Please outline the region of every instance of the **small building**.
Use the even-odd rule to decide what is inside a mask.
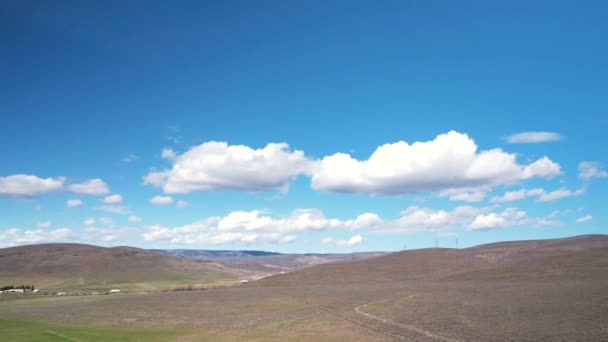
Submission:
[[[241,280],[241,284],[247,284],[249,281],[250,280]]]
[[[24,289],[7,289],[9,290],[5,290],[4,292],[9,293],[23,293],[25,292]]]
[[[63,296],[68,294],[65,292],[60,292],[56,294],[59,296]]]
[[[119,289],[113,289],[108,292],[110,293],[119,293],[122,291]]]

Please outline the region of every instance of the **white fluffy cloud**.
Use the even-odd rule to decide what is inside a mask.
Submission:
[[[521,165],[516,162],[516,156],[497,149],[478,151],[475,142],[465,134],[453,131],[437,136],[434,140],[409,144],[403,141],[378,147],[368,160],[359,160],[352,158],[349,154],[339,153],[325,157],[314,165],[311,172],[312,178],[311,184],[314,189],[324,191],[352,193],[362,193],[384,195],[455,189],[474,189],[512,183],[521,180],[537,177],[550,179],[561,173],[560,166],[546,157],[544,157],[529,165]]]
[[[93,179],[77,184],[73,184],[68,187],[68,190],[74,193],[88,195],[100,196],[101,195],[106,195],[110,193],[110,190],[106,183],[102,180],[97,178],[98,179]]]
[[[351,193],[363,193],[373,195],[387,195],[433,191],[444,191],[454,201],[480,202],[492,187],[534,178],[550,179],[562,173],[559,165],[545,156],[530,164],[518,164],[515,154],[505,152],[500,149],[479,150],[473,139],[462,133],[451,131],[430,141],[409,143],[403,141],[379,146],[367,160],[359,160],[346,153],[336,153],[320,159],[310,159],[300,150],[291,151],[287,143],[272,143],[258,149],[240,145],[229,145],[225,142],[206,142],[177,156],[172,150],[163,150],[162,156],[172,161],[172,168],[151,172],[143,178],[144,183],[159,187],[167,194],[184,193],[222,189],[254,191],[286,190],[293,179],[300,175],[310,177],[312,189],[321,191]]]
[[[141,217],[132,215],[128,217],[128,221],[134,223],[138,223],[142,221],[143,219]]]
[[[478,188],[476,189],[452,189],[442,190],[439,194],[439,196],[444,197],[448,197],[452,201],[457,201],[474,203],[483,201],[489,189],[483,188]]]
[[[551,192],[547,192],[543,189],[537,188],[528,190],[524,189],[513,191],[507,192],[501,196],[496,196],[491,199],[490,202],[495,203],[502,203],[515,201],[520,200],[531,197],[538,197],[537,202],[548,202],[553,201],[564,198],[569,197],[579,196],[585,193],[586,190],[584,188],[573,191],[566,188],[560,188]]]
[[[212,141],[201,144],[174,158],[172,169],[156,172],[152,172],[144,177],[144,183],[162,187],[165,193],[169,194],[221,189],[252,191],[269,191],[287,187],[290,181],[298,175],[306,172],[307,166],[309,162],[302,151],[291,151],[286,143],[271,143],[260,149],[255,149],[242,145],[229,145],[225,142],[216,142]]]
[[[451,210],[438,210],[416,206],[411,206],[400,212],[400,217],[394,220],[384,222],[376,226],[375,232],[386,234],[394,234],[424,232],[433,232],[438,233],[452,230],[454,229],[468,226],[477,215],[491,210],[491,208],[477,208],[470,206],[459,206]]]
[[[158,195],[151,198],[149,202],[152,204],[159,205],[167,205],[173,203],[173,199],[169,196],[158,196]]]
[[[52,224],[52,222],[50,221],[46,221],[38,223],[36,225],[37,228],[49,228]]]
[[[559,134],[554,132],[534,131],[536,132],[523,132],[511,135],[506,137],[505,139],[508,143],[512,144],[523,143],[538,143],[559,141],[564,138]]]
[[[372,228],[382,223],[377,214],[365,213],[353,219],[343,220],[332,218],[326,218],[322,212],[316,209],[297,209],[285,217],[274,217],[267,213],[259,210],[247,211],[234,211],[223,217],[212,217],[183,226],[170,228],[157,225],[147,227],[148,231],[141,236],[146,241],[151,241],[175,244],[213,244],[236,243],[249,243],[260,241],[274,243],[286,243],[294,241],[296,237],[293,233],[308,231],[323,231],[329,229],[340,229],[347,230],[365,228]]]
[[[0,177],[0,196],[17,196],[30,197],[42,195],[42,194],[59,190],[62,188],[65,181],[65,177],[51,178],[42,178],[32,175],[17,174],[4,177]]]
[[[125,237],[133,235],[137,231],[132,228],[108,226],[100,228],[89,226],[81,230],[72,230],[66,227],[51,230],[47,229],[30,229],[10,228],[6,230],[0,230],[0,248],[24,245],[47,243],[64,243],[68,242],[96,244],[122,241],[121,244],[125,243]]]
[[[83,202],[79,199],[71,199],[67,201],[66,202],[66,206],[70,208],[72,207],[76,207],[82,205]]]
[[[326,237],[320,240],[324,244],[330,245],[345,246],[353,246],[361,244],[363,241],[363,237],[360,235],[356,235],[346,240],[337,240],[331,237]]]
[[[587,215],[585,216],[584,216],[576,220],[577,223],[584,223],[589,221],[592,220],[592,216],[591,215]]]
[[[63,228],[52,230],[44,230],[40,229],[34,230],[26,230],[15,228],[11,228],[4,231],[0,231],[0,247],[2,248],[20,245],[24,245],[44,243],[55,242],[64,242],[69,240],[73,237],[74,233],[67,228]]]
[[[602,169],[602,165],[598,162],[584,161],[579,164],[578,168],[579,172],[578,177],[584,180],[589,180],[593,178],[604,178],[608,177],[608,172]]]
[[[103,203],[110,204],[118,204],[123,202],[123,199],[121,195],[117,194],[114,194],[104,197],[102,200]]]
[[[503,211],[499,213],[493,213],[477,215],[471,224],[468,229],[471,230],[488,230],[507,227],[518,225],[525,223],[526,212],[519,210],[515,208],[508,208]]]

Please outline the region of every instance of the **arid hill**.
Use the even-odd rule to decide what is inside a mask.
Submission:
[[[39,287],[56,289],[107,288],[111,285],[139,283],[143,284],[156,283],[182,285],[194,282],[203,283],[205,278],[213,279],[230,278],[229,270],[220,264],[188,260],[167,256],[137,248],[127,247],[106,248],[82,244],[41,244],[0,249],[0,283],[9,285],[25,283],[33,283]]]
[[[278,285],[344,283],[389,282],[420,279],[435,280],[439,279],[515,277],[554,275],[559,273],[594,274],[598,272],[608,273],[608,235],[586,235],[562,239],[503,242],[481,245],[464,249],[432,248],[398,252],[376,258],[348,263],[322,265],[287,274],[278,275],[261,280],[259,285]]]

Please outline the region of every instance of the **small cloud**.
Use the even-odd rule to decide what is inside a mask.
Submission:
[[[185,208],[191,206],[191,204],[187,202],[182,200],[178,200],[176,203],[176,206],[179,208]]]
[[[568,197],[574,197],[579,196],[585,193],[586,189],[582,188],[575,191],[570,190],[565,188],[561,188],[554,191],[547,193],[541,194],[538,199],[538,202],[549,202]]]
[[[294,235],[286,235],[288,236],[281,237],[278,241],[278,243],[283,244],[291,243],[292,242],[296,240],[298,238]]]
[[[363,241],[363,237],[360,235],[356,235],[347,240],[336,240],[331,237],[327,237],[322,239],[321,240],[322,243],[327,245],[348,246],[353,246],[361,244]]]
[[[560,223],[559,221],[551,220],[544,218],[539,218],[541,219],[537,219],[536,224],[539,227],[543,227],[556,226],[560,225]]]
[[[173,203],[173,199],[169,196],[160,196],[156,195],[158,196],[154,196],[149,202],[156,205],[167,205]]]
[[[161,157],[164,159],[172,160],[175,159],[176,155],[176,153],[170,148],[165,148],[162,150]]]
[[[68,190],[74,193],[88,195],[100,196],[101,195],[106,195],[110,193],[110,190],[106,183],[102,180],[97,178],[98,179],[94,179],[88,180],[82,183],[77,184],[73,184],[68,187]]]
[[[117,194],[114,194],[104,197],[102,200],[103,203],[110,204],[118,204],[123,202],[123,199],[121,195]]]
[[[111,218],[103,217],[96,218],[94,217],[89,217],[83,221],[83,224],[86,226],[91,226],[95,224],[100,224],[105,225],[113,223]]]
[[[90,217],[86,219],[83,222],[83,223],[85,226],[89,226],[94,224],[96,223],[96,219],[94,217]]]
[[[131,212],[126,206],[120,205],[103,205],[95,209],[103,211],[110,213],[116,214],[127,215],[131,213]]]
[[[138,216],[132,216],[134,215],[130,216],[129,215],[128,220],[129,222],[136,223],[141,222],[143,219],[142,218]]]
[[[598,162],[588,161],[584,161],[579,164],[578,168],[579,172],[578,177],[584,180],[589,180],[593,178],[604,178],[608,177],[608,172],[602,169],[602,165]]]
[[[140,158],[139,157],[139,156],[133,153],[128,153],[128,154],[120,160],[124,163],[130,163],[135,161]]]
[[[66,206],[70,208],[72,207],[76,207],[82,205],[83,202],[79,199],[71,199],[66,202]]]
[[[592,220],[592,216],[591,215],[587,215],[585,216],[580,218],[576,220],[576,223],[584,223],[589,221]]]
[[[523,132],[515,134],[510,135],[504,138],[508,144],[536,143],[553,142],[563,140],[563,136],[559,134],[554,132],[538,131],[534,131],[530,132]]]
[[[36,226],[38,228],[47,228],[51,226],[52,224],[52,222],[50,221],[45,221],[43,222],[37,223]]]

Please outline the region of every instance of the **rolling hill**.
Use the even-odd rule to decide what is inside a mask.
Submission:
[[[0,249],[0,283],[8,285],[33,284],[42,289],[55,290],[63,290],[101,291],[116,287],[135,290],[154,290],[194,284],[209,284],[234,278],[229,269],[217,263],[187,260],[164,255],[132,247],[117,247],[107,248],[81,244],[41,244]]]
[[[478,278],[543,276],[560,273],[572,273],[593,275],[599,273],[608,274],[608,235],[585,235],[570,238],[547,240],[537,240],[493,243],[464,249],[432,248],[398,252],[376,258],[348,263],[326,264],[286,274],[282,274],[260,280],[259,284],[270,285],[349,283],[389,282],[419,279],[469,279]]]

